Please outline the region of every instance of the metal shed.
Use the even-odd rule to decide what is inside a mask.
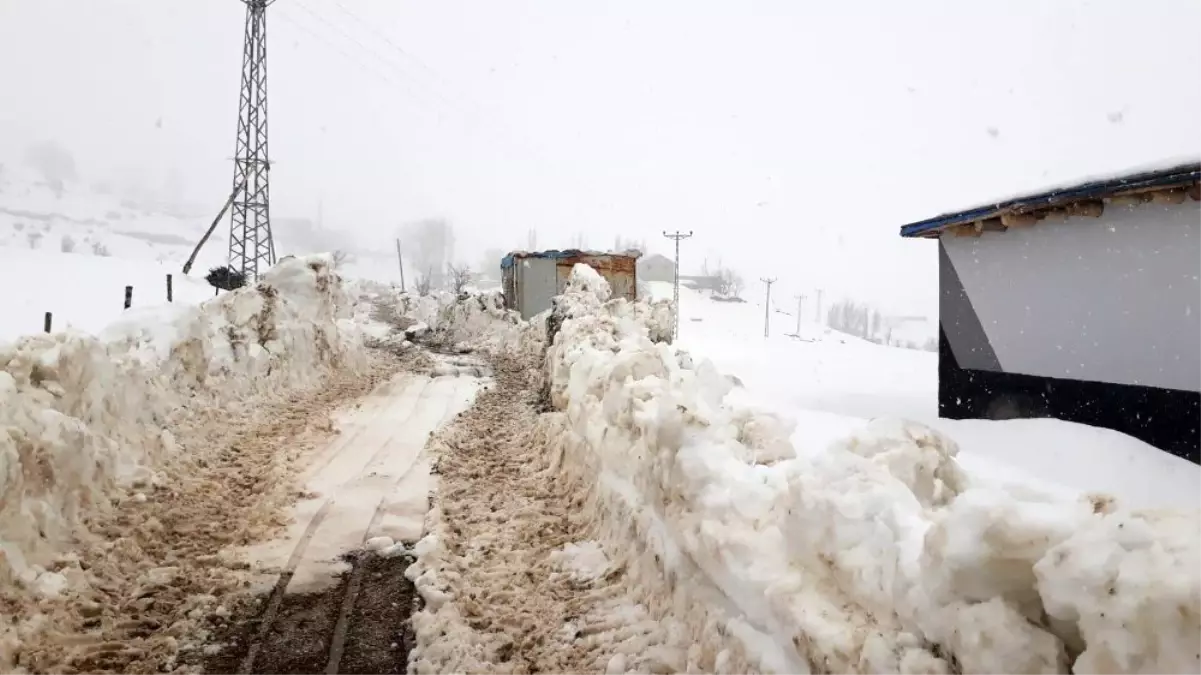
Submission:
[[[571,249],[536,252],[513,251],[501,261],[503,291],[507,307],[520,313],[525,320],[551,308],[552,298],[563,292],[574,265],[578,263],[586,264],[598,272],[610,285],[613,298],[625,298],[632,301],[636,299],[636,271],[637,253],[609,253]]]

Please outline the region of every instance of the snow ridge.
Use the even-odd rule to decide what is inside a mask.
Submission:
[[[61,586],[52,564],[80,541],[87,542],[88,513],[110,508],[129,485],[154,485],[156,468],[180,449],[167,427],[188,417],[189,410],[251,408],[258,401],[284,395],[293,387],[316,382],[330,369],[361,366],[360,336],[348,318],[349,304],[329,255],[284,259],[252,286],[224,294],[197,307],[170,308],[156,312],[130,312],[98,338],[78,331],[31,336],[0,346],[0,554],[0,591],[22,594]]]
[[[920,424],[881,419],[814,458],[795,457],[786,423],[772,416],[731,406],[724,400],[732,385],[709,364],[663,342],[662,314],[644,303],[612,300],[591,269],[578,265],[564,295],[557,299],[545,364],[551,403],[558,412],[542,416],[539,429],[552,443],[551,463],[586,489],[606,554],[627,564],[657,615],[703,610],[688,623],[700,648],[718,644],[715,634],[738,636],[744,648],[700,653],[686,661],[690,670],[754,670],[797,673],[798,666],[833,672],[1195,672],[1201,667],[1201,512],[1132,512],[1104,496],[1068,503],[1025,490],[1020,494],[972,485],[954,460],[958,450],[953,440]]]

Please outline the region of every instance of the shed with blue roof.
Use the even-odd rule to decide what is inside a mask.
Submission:
[[[1052,417],[1120,431],[1201,464],[1201,162],[1191,162],[1053,189],[903,225],[901,236],[938,239],[940,294],[939,405],[943,418]]]

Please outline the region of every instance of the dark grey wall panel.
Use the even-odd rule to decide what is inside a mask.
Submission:
[[[940,325],[946,333],[947,340],[960,367],[977,370],[1000,371],[1000,365],[954,267],[941,240],[939,246],[939,311]]]

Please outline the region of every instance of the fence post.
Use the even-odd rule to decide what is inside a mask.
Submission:
[[[44,333],[52,333],[52,312],[47,311],[44,315]]]
[[[129,309],[132,304],[133,286],[126,286],[124,296],[124,308]]]
[[[172,274],[167,274],[166,278],[167,302],[173,302],[173,279]]]

